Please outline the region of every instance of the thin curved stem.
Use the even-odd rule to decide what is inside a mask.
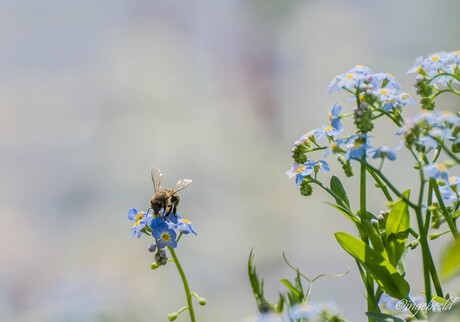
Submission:
[[[416,209],[418,206],[402,195],[402,194],[386,177],[382,172],[374,167],[367,163],[365,163],[365,166],[369,169],[371,169],[374,173],[378,175],[378,176],[396,195],[407,203],[411,208]],[[359,159],[354,159],[360,162],[363,162]]]
[[[434,179],[430,179],[431,183],[432,183],[437,200],[442,212],[449,227],[455,239],[458,240],[460,239],[460,235],[455,224],[452,219],[445,205],[439,190],[439,187],[437,183]]]
[[[175,253],[174,249],[169,246],[168,247],[168,248],[173,258],[180,275],[182,280],[186,296],[188,308],[190,315],[191,322],[196,322],[195,318],[192,301],[191,296],[190,287],[189,289],[188,283],[183,270],[179,262]]]

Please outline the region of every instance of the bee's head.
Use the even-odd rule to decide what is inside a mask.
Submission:
[[[150,202],[150,207],[152,208],[153,212],[155,215],[158,214],[163,207],[162,208],[162,203],[157,201],[154,199],[153,198]]]

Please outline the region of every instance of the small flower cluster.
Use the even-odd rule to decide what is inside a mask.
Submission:
[[[446,205],[452,204],[460,201],[460,176],[452,176],[445,181],[442,186],[439,187],[440,195],[443,202]],[[436,196],[433,196],[433,203],[439,203],[439,202]],[[441,176],[444,177],[444,173],[439,170]],[[438,171],[434,170],[428,169],[432,171]]]
[[[310,195],[312,190],[310,183],[313,174],[316,179],[317,172],[330,170],[326,160],[308,160],[307,153],[325,149],[324,159],[331,154],[338,154],[338,160],[341,164],[346,176],[352,176],[353,172],[350,163],[354,160],[370,157],[374,159],[387,159],[393,162],[396,158],[396,153],[390,147],[384,146],[373,148],[370,144],[368,133],[372,131],[374,127],[373,121],[381,116],[386,115],[399,125],[403,121],[400,112],[405,105],[415,105],[414,101],[407,93],[402,92],[398,82],[390,73],[373,73],[367,66],[357,65],[346,72],[335,77],[329,84],[329,93],[335,90],[344,90],[353,94],[353,99],[357,102],[352,114],[341,114],[342,107],[336,102],[329,112],[330,125],[325,125],[318,129],[307,132],[296,141],[292,150],[293,162],[286,174],[289,178],[294,178],[303,195]],[[341,138],[337,138],[344,130],[340,119],[352,115],[356,129],[355,134]],[[322,139],[328,139],[328,145],[319,145]]]
[[[374,73],[368,67],[361,65],[357,65],[345,73],[338,75],[330,82],[328,92],[329,94],[334,90],[345,90],[351,93],[358,102],[358,106],[363,102],[367,104],[370,109],[382,109],[387,112],[392,110],[400,110],[406,105],[414,105],[415,101],[405,92],[402,92],[398,81],[390,73]]]
[[[425,58],[421,56],[416,59],[412,68],[408,69],[408,73],[417,73],[423,77],[418,80],[426,79],[429,83],[431,85],[439,84],[445,86],[448,84],[458,83],[460,56],[460,51],[447,52],[443,51],[432,54]]]
[[[428,152],[440,146],[450,142],[452,145],[451,150],[455,153],[460,152],[460,117],[448,111],[427,111],[425,110],[411,118],[406,119],[406,124],[395,133],[399,135],[403,134],[404,137],[398,147],[399,148],[405,145],[409,147],[415,146],[418,152]]]
[[[136,236],[139,238],[143,233],[154,238],[156,243],[149,245],[148,250],[152,253],[156,251],[154,258],[157,266],[165,265],[167,261],[166,253],[163,249],[167,246],[173,248],[177,247],[177,230],[181,234],[192,234],[197,235],[192,223],[188,220],[182,218],[176,214],[170,214],[165,217],[162,209],[157,215],[154,215],[150,212],[139,211],[137,208],[133,207],[127,211],[126,217],[131,221],[134,221],[129,238]]]
[[[460,72],[459,68],[460,60],[460,51],[447,52],[443,51],[441,52],[435,53],[425,58],[423,57],[418,57],[415,61],[413,67],[408,70],[408,73],[418,73],[415,86],[417,89],[417,94],[421,96],[420,102],[424,110],[433,110],[435,106],[433,98],[443,91],[439,91],[436,86],[439,85],[448,87],[450,91],[455,92],[450,85],[460,82]]]

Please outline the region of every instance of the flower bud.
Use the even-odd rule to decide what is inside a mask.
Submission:
[[[168,319],[169,321],[173,321],[177,319],[178,315],[178,313],[174,312],[172,313],[169,315],[168,314]]]
[[[375,219],[371,219],[370,223],[371,221],[371,223],[378,232],[379,229],[379,224],[377,220]]]
[[[304,178],[300,186],[300,189],[301,195],[305,196],[309,196],[312,195],[313,191],[313,188],[309,182]]]
[[[372,81],[372,75],[367,75],[364,79],[365,82],[367,83],[371,83]]]
[[[148,251],[152,253],[156,251],[156,245],[154,244],[150,244],[148,247]]]

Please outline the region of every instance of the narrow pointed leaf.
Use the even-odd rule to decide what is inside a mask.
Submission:
[[[332,176],[330,182],[330,187],[331,189],[340,199],[335,198],[337,203],[341,205],[341,202],[349,208],[350,206],[349,200],[347,196],[346,192],[341,182],[338,177],[334,176]]]
[[[376,283],[389,295],[396,298],[401,299],[407,298],[409,291],[409,285],[405,279],[398,273],[393,265],[379,253],[371,248],[362,241],[344,232],[339,232],[334,235],[344,250],[346,251],[362,264],[372,276]]]

